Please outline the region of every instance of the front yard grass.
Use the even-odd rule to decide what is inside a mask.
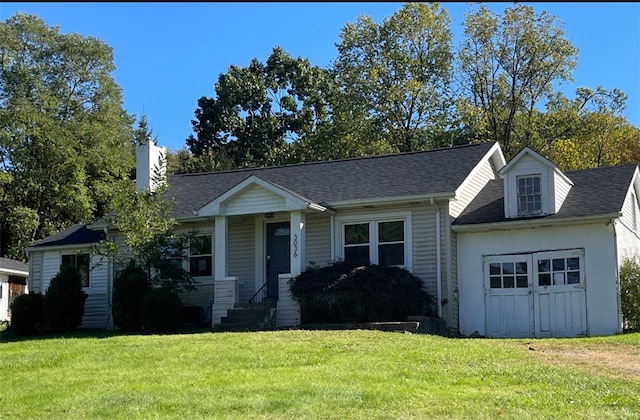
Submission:
[[[640,333],[603,338],[557,339],[532,340],[458,339],[435,336],[366,330],[336,331],[291,331],[243,333],[211,333],[164,335],[121,335],[113,333],[78,333],[66,336],[44,336],[0,342],[0,418],[311,418],[315,419],[374,418],[555,418],[640,418],[640,370],[636,367],[598,366],[598,359],[587,361],[571,354],[602,352],[640,355]]]

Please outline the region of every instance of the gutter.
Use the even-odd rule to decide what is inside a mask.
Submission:
[[[436,249],[436,265],[437,299],[437,309],[438,317],[442,317],[442,278],[441,255],[441,243],[440,220],[440,209],[435,203],[435,198],[431,196],[430,201],[431,206],[435,207],[436,211],[435,218]]]
[[[612,219],[622,217],[621,212],[591,216],[558,218],[539,218],[523,220],[508,220],[497,222],[487,223],[451,225],[451,229],[456,232],[480,232],[502,230],[508,230],[522,228],[543,227],[561,225],[576,225],[599,221],[603,221],[608,222]]]

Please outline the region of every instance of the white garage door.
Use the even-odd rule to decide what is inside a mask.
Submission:
[[[513,255],[498,255],[485,257],[484,262],[485,283],[484,281],[487,336],[492,337],[567,337],[587,335],[586,314],[584,264],[584,251],[580,249]]]

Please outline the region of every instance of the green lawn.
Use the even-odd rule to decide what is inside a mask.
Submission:
[[[528,340],[457,339],[426,335],[365,330],[341,331],[292,331],[245,333],[210,333],[167,335],[122,335],[106,333],[79,333],[65,337],[44,336],[20,340],[4,339],[0,346],[0,418],[316,418],[320,419],[367,418],[546,418],[640,418],[640,375],[633,365],[630,370],[597,364],[598,358],[584,359],[584,354],[640,355],[640,333],[603,338]]]

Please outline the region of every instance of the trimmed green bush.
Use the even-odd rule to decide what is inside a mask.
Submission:
[[[176,331],[179,329],[182,312],[182,303],[178,294],[174,291],[164,288],[153,288],[146,291],[143,296],[141,304],[141,321],[143,330],[154,333],[171,332]]]
[[[44,295],[44,307],[45,321],[48,328],[54,332],[69,332],[74,330],[80,325],[84,312],[84,305],[88,296],[82,289],[82,280],[80,271],[71,265],[65,264],[61,266],[60,272],[53,277]]]
[[[625,327],[630,330],[636,330],[640,329],[640,265],[636,260],[626,259],[620,268],[621,304]]]
[[[146,274],[142,268],[136,264],[134,260],[131,260],[125,269],[118,273],[114,279],[112,298],[112,315],[115,326],[125,331],[138,331],[142,329],[141,320],[141,306],[144,293],[149,290],[149,283]]]
[[[393,266],[363,265],[346,262],[338,262],[325,267],[308,269],[290,281],[290,289],[293,296],[301,305],[302,323],[307,323],[405,321],[408,316],[413,315],[435,316],[434,300],[430,294],[424,290],[422,281],[405,269]]]
[[[11,315],[10,330],[19,335],[32,335],[37,333],[44,324],[44,297],[41,293],[29,292],[31,293],[19,295],[10,305]]]

